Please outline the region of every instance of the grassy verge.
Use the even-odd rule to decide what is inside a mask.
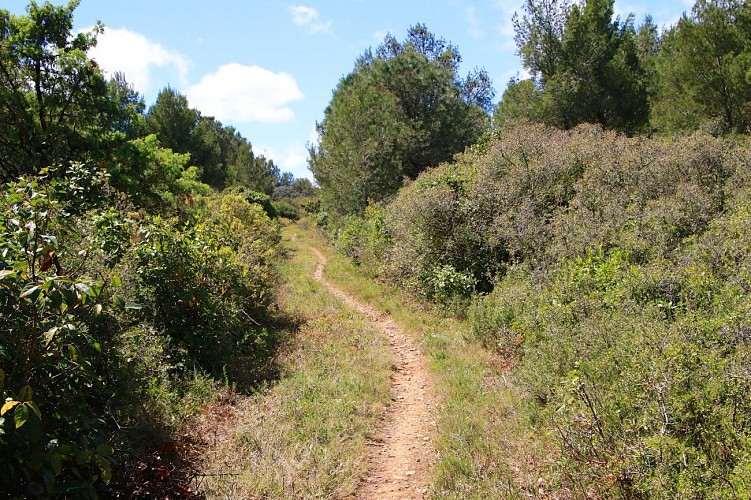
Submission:
[[[250,497],[285,498],[342,497],[352,494],[365,471],[367,454],[366,439],[374,428],[390,396],[389,377],[392,363],[385,340],[358,315],[342,309],[341,304],[312,278],[317,261],[309,248],[312,233],[297,225],[290,225],[285,230],[284,243],[291,254],[283,269],[284,285],[279,293],[281,307],[288,314],[297,319],[300,325],[290,345],[280,360],[281,376],[278,382],[267,391],[229,407],[207,412],[216,417],[215,428],[206,428],[206,436],[214,436],[216,442],[207,461],[208,474],[203,481],[203,489],[209,497],[244,498]]]
[[[538,478],[548,476],[550,461],[554,456],[551,444],[544,436],[533,434],[521,403],[522,397],[507,375],[508,368],[478,343],[468,340],[469,325],[464,321],[448,316],[436,308],[411,303],[404,293],[364,276],[350,260],[338,254],[332,254],[325,272],[327,279],[349,293],[391,314],[394,320],[420,342],[429,358],[438,402],[439,427],[436,445],[439,459],[434,469],[433,497],[443,498],[509,498],[535,496],[543,493],[547,485]],[[316,244],[325,249],[326,243],[320,237]]]

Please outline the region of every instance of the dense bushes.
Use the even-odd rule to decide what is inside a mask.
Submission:
[[[0,267],[0,395],[4,401],[0,414],[0,474],[14,481],[4,481],[2,492],[15,496],[65,494],[93,497],[114,476],[123,485],[123,462],[131,461],[130,454],[142,452],[136,441],[150,427],[157,433],[171,427],[208,397],[218,383],[231,383],[246,387],[263,377],[278,338],[263,325],[269,325],[279,228],[260,207],[234,195],[193,199],[192,206],[177,217],[159,217],[131,207],[127,199],[116,196],[92,201],[91,195],[106,195],[106,176],[84,174],[88,167],[78,166],[64,179],[28,178],[6,186],[0,201]],[[96,180],[98,189],[85,188]]]
[[[503,132],[459,157],[457,163],[428,170],[387,205],[371,207],[364,220],[354,220],[335,232],[339,246],[379,276],[407,286],[429,298],[445,303],[463,300],[476,338],[508,358],[515,367],[511,375],[527,391],[530,422],[557,435],[562,456],[553,464],[553,483],[583,496],[594,491],[612,496],[729,497],[751,488],[751,421],[749,305],[751,297],[749,173],[750,157],[747,140],[719,139],[701,134],[671,139],[627,138],[588,125],[566,132],[534,125],[522,125]],[[378,214],[378,232],[367,230],[375,221],[373,214]],[[361,257],[376,252],[378,259]]]

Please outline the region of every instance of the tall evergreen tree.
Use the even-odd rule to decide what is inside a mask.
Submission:
[[[683,16],[677,24],[666,34],[657,62],[659,85],[652,118],[655,127],[662,131],[692,130],[702,126],[717,134],[727,131],[747,132],[751,124],[751,5],[742,0],[698,0],[691,13]]]
[[[411,28],[405,41],[401,43],[389,35],[375,52],[368,51],[358,60],[354,71],[341,80],[325,113],[324,120],[318,124],[319,144],[310,147],[310,167],[321,189],[321,196],[328,207],[340,213],[356,212],[364,209],[369,200],[379,200],[395,192],[401,185],[404,177],[413,178],[426,168],[451,159],[454,154],[474,142],[488,128],[490,103],[493,93],[489,79],[484,71],[476,71],[463,80],[458,77],[457,71],[461,58],[456,48],[429,32],[423,24]]]
[[[177,153],[189,153],[193,144],[192,137],[192,132],[197,125],[200,117],[198,111],[190,107],[186,97],[168,86],[168,87],[159,92],[155,104],[151,106],[146,116],[146,121],[148,133],[156,134],[161,144]]]
[[[575,4],[553,0],[527,0],[524,16],[515,16],[516,42],[526,68],[533,76],[535,84],[540,88],[543,109],[541,115],[544,122],[568,129],[582,123],[599,123],[607,128],[634,133],[646,126],[649,114],[646,74],[641,65],[632,16],[621,22],[614,14],[613,0],[588,0]]]

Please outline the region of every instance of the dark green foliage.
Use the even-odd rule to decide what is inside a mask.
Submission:
[[[478,72],[461,81],[456,74],[460,57],[455,48],[428,32],[425,26],[418,25],[412,28],[403,44],[388,36],[374,54],[369,51],[358,60],[355,71],[341,80],[325,113],[324,121],[318,124],[319,144],[310,147],[310,167],[321,189],[322,202],[331,210],[339,214],[362,212],[370,200],[378,201],[394,193],[401,186],[404,177],[414,178],[427,167],[451,159],[453,155],[474,142],[487,128],[490,103],[493,94],[488,77],[484,72]]]
[[[155,103],[149,110],[145,119],[146,128],[148,132],[157,136],[161,146],[181,154],[189,154],[189,163],[200,167],[198,180],[216,189],[223,189],[229,186],[242,186],[271,195],[275,186],[281,181],[282,174],[272,161],[262,156],[255,156],[249,141],[243,137],[231,126],[224,126],[215,118],[202,116],[196,109],[190,108],[185,96],[168,87],[159,94]]]
[[[280,238],[278,225],[271,222],[260,206],[231,195],[194,203],[191,214],[182,214],[187,223],[127,210],[128,204],[103,208],[110,200],[105,177],[79,164],[66,169],[72,175],[28,178],[6,186],[0,204],[0,256],[0,396],[3,401],[0,418],[0,470],[5,478],[0,493],[17,496],[73,494],[78,497],[95,497],[114,476],[113,491],[133,491],[119,463],[133,459],[126,453],[115,458],[112,444],[130,452],[144,452],[137,440],[150,427],[157,436],[210,396],[213,387],[223,380],[246,389],[265,376],[280,336],[269,330],[276,248]]]
[[[0,491],[13,496],[48,496],[54,493],[70,493],[79,496],[93,496],[96,482],[109,482],[113,449],[104,442],[102,415],[95,410],[102,375],[97,370],[97,361],[101,354],[102,332],[97,327],[102,308],[103,283],[74,272],[75,247],[81,239],[74,229],[73,218],[59,199],[61,194],[76,200],[78,192],[86,192],[74,183],[31,179],[6,186],[0,204],[0,252],[3,262],[0,277],[0,392],[3,404],[0,414],[0,473],[6,478]]]
[[[226,190],[225,194],[237,195],[244,199],[247,203],[258,205],[270,219],[274,219],[278,217],[278,214],[270,196],[260,192],[255,191],[242,187],[234,187]]]
[[[310,180],[306,178],[299,178],[301,179],[296,179],[289,184],[282,184],[277,186],[274,190],[272,196],[272,200],[280,200],[286,198],[291,199],[298,198],[311,197],[316,195],[318,189],[314,187]]]
[[[143,303],[148,321],[170,339],[172,345],[185,353],[184,363],[195,363],[203,370],[217,374],[227,367],[233,380],[243,379],[247,385],[262,373],[264,361],[275,346],[264,329],[255,327],[266,319],[272,299],[270,284],[274,281],[273,262],[279,237],[278,229],[259,206],[248,202],[238,196],[228,195],[212,203],[201,223],[182,228],[176,227],[177,221],[154,220],[137,228],[137,242],[124,258],[136,273],[134,302]],[[230,359],[235,356],[243,358],[247,364],[238,371]]]
[[[294,205],[289,202],[285,200],[279,200],[272,203],[279,217],[286,218],[290,220],[296,220],[299,218],[298,209]]]
[[[107,85],[98,68],[85,54],[95,43],[95,36],[102,29],[98,24],[91,33],[72,33],[72,14],[78,2],[72,1],[63,7],[32,3],[26,16],[12,16],[5,10],[0,10],[0,105],[0,181],[6,182],[19,176],[33,174],[48,166],[66,165],[71,161],[86,161],[107,156],[108,132],[99,126],[100,114],[107,109]]]
[[[751,124],[751,83],[748,76],[751,69],[751,7],[744,1],[698,0],[690,15],[686,15],[664,35],[661,51],[656,59],[657,77],[657,89],[653,115],[653,122],[658,129],[666,131],[691,130],[702,127],[715,135],[731,131],[745,134]]]
[[[544,118],[543,109],[542,93],[535,83],[533,79],[520,80],[512,79],[505,90],[493,116],[493,125],[495,129],[500,129],[516,120],[526,120],[534,122],[542,122]]]
[[[146,124],[148,132],[156,135],[164,146],[178,153],[190,153],[192,148],[192,134],[199,121],[200,116],[197,110],[190,108],[186,97],[170,87],[168,87],[159,92],[155,104],[149,108],[146,118]]]

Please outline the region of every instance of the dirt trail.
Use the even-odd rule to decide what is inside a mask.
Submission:
[[[378,433],[369,444],[372,450],[369,460],[369,474],[360,485],[355,497],[359,499],[418,499],[424,496],[430,481],[429,472],[436,453],[432,443],[435,426],[432,410],[433,405],[426,359],[410,337],[403,332],[388,316],[359,301],[327,282],[322,273],[328,259],[319,251],[311,246],[319,259],[314,277],[349,307],[362,314],[387,335],[395,360],[395,364],[391,378],[392,394],[392,403],[387,407],[383,421]]]

